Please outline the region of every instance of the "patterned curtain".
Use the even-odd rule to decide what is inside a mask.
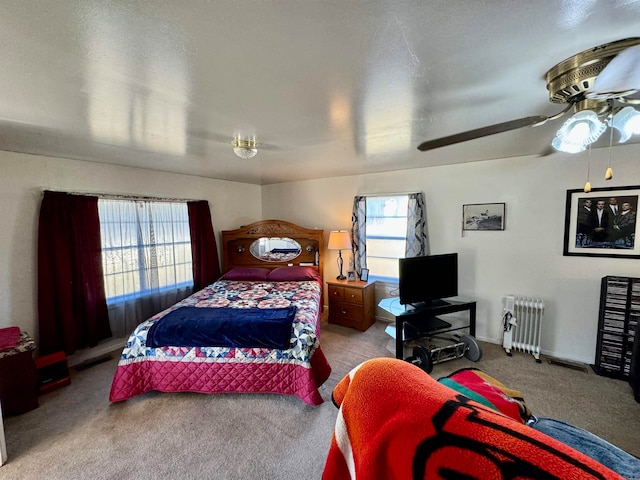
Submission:
[[[424,196],[422,192],[414,193],[408,195],[407,228],[405,256],[410,257],[424,256],[429,254],[428,239],[426,231],[426,213],[424,203]]]
[[[356,271],[359,278],[362,269],[367,268],[366,257],[366,196],[355,196],[354,201],[352,215],[352,224],[351,237],[355,271]]]

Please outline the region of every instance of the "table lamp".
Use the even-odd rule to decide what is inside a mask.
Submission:
[[[339,250],[337,262],[339,269],[339,274],[335,279],[341,280],[345,280],[346,278],[343,274],[343,261],[341,253],[341,249],[350,250],[352,248],[350,236],[348,231],[343,230],[331,231],[329,236],[328,249],[331,250]]]

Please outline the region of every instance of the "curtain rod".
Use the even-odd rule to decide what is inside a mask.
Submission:
[[[357,196],[365,196],[369,197],[382,196],[391,196],[408,195],[412,194],[423,193],[420,191],[413,191],[409,192],[402,192],[382,193],[378,193],[366,194],[368,193],[357,194]]]
[[[92,196],[106,199],[123,200],[157,201],[160,202],[181,202],[200,201],[200,199],[174,198],[168,197],[160,197],[125,194],[119,194],[99,192],[66,191],[49,189],[43,187],[39,190],[42,192],[48,191],[60,193],[66,193],[72,195]]]

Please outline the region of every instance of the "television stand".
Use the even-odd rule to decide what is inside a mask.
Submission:
[[[404,359],[404,343],[412,332],[408,330],[418,330],[424,336],[438,335],[446,333],[456,333],[464,334],[466,330],[470,336],[474,337],[476,332],[476,301],[472,301],[458,297],[454,297],[430,303],[417,304],[412,308],[407,309],[405,305],[400,304],[398,296],[381,300],[378,305],[384,310],[395,316],[396,332],[395,338],[396,348],[395,356],[399,359]],[[468,322],[460,322],[450,323],[436,317],[440,315],[468,311]],[[409,328],[404,328],[407,323]],[[414,336],[412,339],[418,338]]]
[[[405,311],[414,310],[419,310],[423,309],[427,307],[437,307],[442,306],[449,305],[445,300],[441,299],[434,299],[429,302],[419,302],[405,305]]]

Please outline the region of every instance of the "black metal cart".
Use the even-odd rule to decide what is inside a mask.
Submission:
[[[472,361],[478,361],[482,355],[482,350],[475,338],[475,320],[476,302],[456,297],[414,307],[399,304],[397,297],[382,300],[378,305],[395,316],[395,325],[387,326],[387,331],[395,340],[395,350],[396,358],[410,361],[429,373],[432,371],[434,364],[465,357]],[[436,315],[469,311],[468,320],[462,319],[441,318]],[[404,351],[407,347],[412,349],[412,355],[405,357]]]

